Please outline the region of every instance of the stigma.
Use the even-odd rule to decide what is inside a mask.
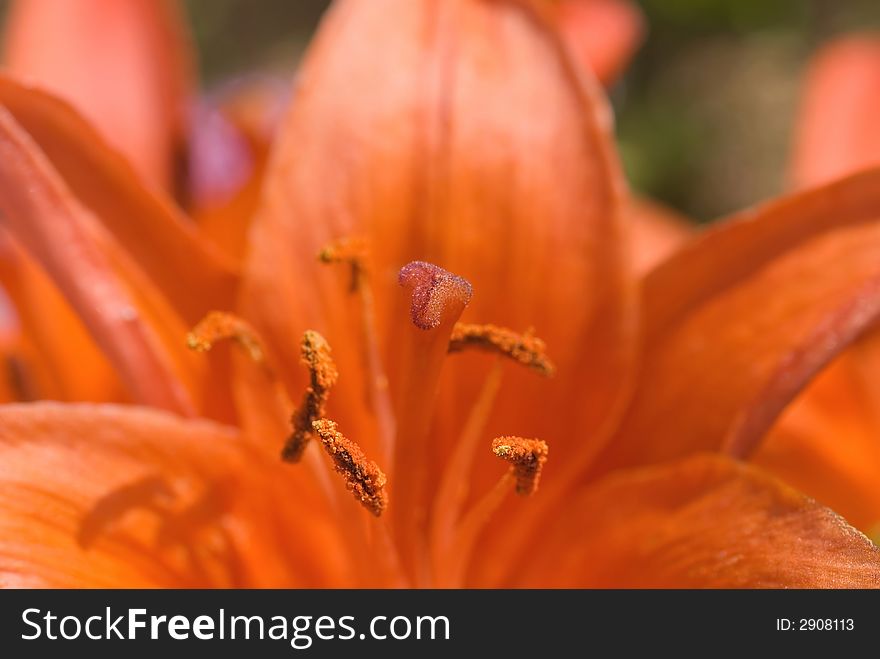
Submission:
[[[413,324],[420,329],[425,330],[435,329],[439,326],[448,307],[455,306],[461,309],[470,302],[473,292],[471,284],[464,278],[453,274],[434,264],[422,261],[413,261],[399,270],[398,281],[400,285],[410,290],[412,294],[411,317]]]

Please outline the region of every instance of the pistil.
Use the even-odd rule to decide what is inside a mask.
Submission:
[[[412,324],[399,326],[398,334],[391,339],[398,355],[399,370],[394,381],[394,404],[397,427],[392,475],[395,485],[395,497],[404,504],[393,507],[392,518],[396,537],[404,563],[418,585],[429,583],[428,533],[427,524],[428,436],[442,365],[446,357],[452,329],[473,294],[469,282],[433,264],[417,261],[409,264],[400,270],[398,281],[409,293],[409,313]]]

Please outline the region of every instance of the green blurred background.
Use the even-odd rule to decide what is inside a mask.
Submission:
[[[811,53],[833,36],[852,31],[880,30],[880,0],[645,0],[640,3],[648,18],[650,33],[626,79],[613,93],[617,111],[620,146],[633,185],[703,222],[782,192],[802,77]]]
[[[702,222],[781,192],[802,73],[812,51],[832,36],[852,30],[880,30],[880,0],[640,0],[650,31],[627,75],[610,91],[617,113],[620,150],[633,187]],[[330,0],[184,0],[198,45],[203,79],[208,86],[234,75],[255,70],[268,70],[290,75]]]

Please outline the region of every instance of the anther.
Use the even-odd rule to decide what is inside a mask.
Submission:
[[[351,275],[350,292],[357,292],[363,285],[367,270],[367,261],[368,253],[366,241],[359,238],[342,238],[324,247],[318,254],[319,261],[326,264],[344,264],[350,267]]]
[[[218,342],[222,340],[234,340],[241,346],[254,362],[265,365],[265,352],[255,330],[243,320],[231,314],[217,311],[212,311],[192,329],[187,338],[187,344],[189,348],[198,352],[207,352]]]
[[[542,469],[547,459],[549,448],[545,441],[534,439],[528,439],[512,436],[495,438],[492,443],[492,450],[495,455],[507,461],[512,465],[513,473],[516,478],[516,493],[525,496],[533,494],[537,489]]]
[[[358,445],[344,437],[337,429],[337,423],[327,419],[317,419],[312,424],[313,431],[318,435],[327,454],[332,458],[336,472],[343,476],[347,488],[361,504],[377,517],[381,515],[387,505],[388,498],[384,488],[387,481],[386,476],[374,462],[368,460]]]
[[[399,284],[412,291],[411,319],[419,329],[430,330],[439,326],[443,318],[444,311],[449,304],[456,303],[462,308],[468,304],[473,292],[471,284],[465,279],[451,273],[436,265],[421,261],[414,261],[401,268],[398,277]]]
[[[326,403],[329,396],[329,391],[338,379],[338,372],[330,354],[330,347],[324,338],[315,331],[310,330],[305,332],[301,345],[302,362],[309,369],[310,383],[305,392],[301,403],[292,416],[293,430],[281,452],[283,461],[298,462],[313,434],[313,422],[324,416]]]
[[[522,334],[509,329],[489,324],[482,325],[478,324],[456,323],[451,336],[448,350],[451,354],[473,348],[501,354],[548,377],[554,374],[556,368],[546,355],[546,343],[534,335],[531,329]]]

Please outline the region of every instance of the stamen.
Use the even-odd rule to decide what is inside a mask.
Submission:
[[[440,325],[444,311],[450,302],[457,301],[462,308],[469,302],[473,292],[471,284],[465,279],[451,273],[436,265],[420,261],[413,261],[400,270],[398,278],[399,284],[412,290],[411,318],[414,324],[422,330],[434,329]]]
[[[516,491],[518,495],[527,496],[533,494],[537,489],[543,466],[546,462],[549,448],[545,441],[534,439],[525,439],[514,436],[495,438],[492,443],[492,450],[495,455],[511,463],[516,480]]]
[[[431,518],[431,548],[435,574],[440,574],[442,565],[448,558],[449,549],[462,507],[469,493],[469,481],[472,464],[500,388],[503,371],[501,358],[496,356],[494,363],[472,408],[458,440],[444,468],[443,476],[434,499],[434,506]]]
[[[295,462],[302,457],[308,441],[313,435],[311,412],[318,418],[323,415],[323,405],[326,401],[329,389],[336,381],[336,371],[329,354],[330,350],[323,338],[315,332],[306,332],[302,344],[303,359],[310,371],[310,385],[304,394],[302,405],[291,414],[294,408],[283,384],[275,374],[271,359],[256,331],[243,321],[231,315],[213,311],[189,334],[188,343],[192,349],[204,352],[211,349],[218,340],[235,339],[269,380],[274,398],[261,389],[243,388],[248,396],[257,396],[258,400],[245,400],[246,408],[252,411],[250,424],[255,426],[244,434],[262,438],[283,436],[293,424],[293,431],[288,440],[289,449],[285,447],[284,457]],[[329,466],[317,452],[304,457],[303,466],[315,479],[315,484],[333,510],[344,519],[350,517],[342,526],[349,546],[354,547],[353,560],[375,565],[387,562],[384,555],[375,563],[362,551],[367,539],[364,530],[354,517],[358,511],[342,505],[339,489],[333,485]],[[248,424],[250,419],[246,416],[243,423]],[[393,572],[393,565],[387,572]]]
[[[365,281],[367,270],[367,262],[368,252],[365,240],[358,238],[342,238],[323,248],[318,255],[318,259],[324,264],[344,264],[350,266],[351,274],[350,292],[356,292],[361,289]]]
[[[334,462],[335,470],[344,477],[347,489],[352,492],[356,499],[374,515],[378,518],[387,506],[387,494],[384,489],[387,480],[385,475],[374,462],[368,460],[358,445],[344,437],[337,429],[337,423],[327,419],[318,419],[311,424],[314,432],[318,434],[325,449]]]
[[[449,353],[460,352],[470,348],[480,349],[501,354],[548,377],[554,375],[555,367],[546,355],[546,343],[534,335],[532,328],[521,334],[509,329],[489,324],[482,325],[476,324],[458,323],[454,326],[449,346]]]
[[[460,586],[464,577],[469,558],[479,536],[492,516],[500,507],[510,486],[510,481],[515,479],[517,495],[531,495],[536,491],[542,468],[546,461],[549,449],[545,441],[511,436],[493,439],[492,450],[495,455],[511,463],[512,467],[461,519],[456,527],[454,539],[451,544],[447,560],[443,562],[443,571],[436,574],[439,587]]]
[[[243,320],[231,314],[218,311],[212,311],[203,320],[198,323],[188,335],[187,344],[189,348],[198,352],[208,352],[218,342],[222,340],[234,340],[241,346],[255,363],[266,366],[265,351],[255,330]]]
[[[274,451],[279,437],[285,437],[290,431],[290,418],[294,407],[270,355],[257,331],[241,319],[231,314],[212,311],[189,333],[187,341],[190,348],[199,352],[207,352],[221,340],[231,340],[238,344],[246,358],[240,369],[236,366],[236,380],[233,385],[233,396],[244,437]],[[325,475],[315,470],[315,475],[319,480],[330,481],[329,473]],[[324,487],[325,492],[330,492],[334,488]],[[326,466],[319,460],[320,466]]]
[[[454,537],[444,561],[440,565],[435,577],[435,585],[442,588],[461,587],[468,561],[478,538],[488,522],[501,506],[510,489],[512,475],[509,471],[504,473],[497,483],[462,517],[456,528]]]
[[[348,265],[351,273],[350,293],[358,294],[361,305],[361,327],[365,365],[364,374],[366,391],[377,422],[383,459],[391,460],[395,430],[394,415],[388,387],[388,379],[382,364],[376,328],[375,307],[372,290],[370,286],[368,261],[369,255],[367,242],[360,238],[342,238],[323,248],[317,257],[322,263]]]
[[[301,345],[302,361],[308,368],[310,376],[310,384],[306,389],[302,402],[293,415],[291,422],[294,428],[282,450],[282,459],[291,462],[299,462],[309,441],[313,436],[313,422],[324,416],[326,403],[329,396],[329,390],[338,380],[338,372],[330,354],[330,347],[324,338],[315,331],[307,330],[304,335]]]

